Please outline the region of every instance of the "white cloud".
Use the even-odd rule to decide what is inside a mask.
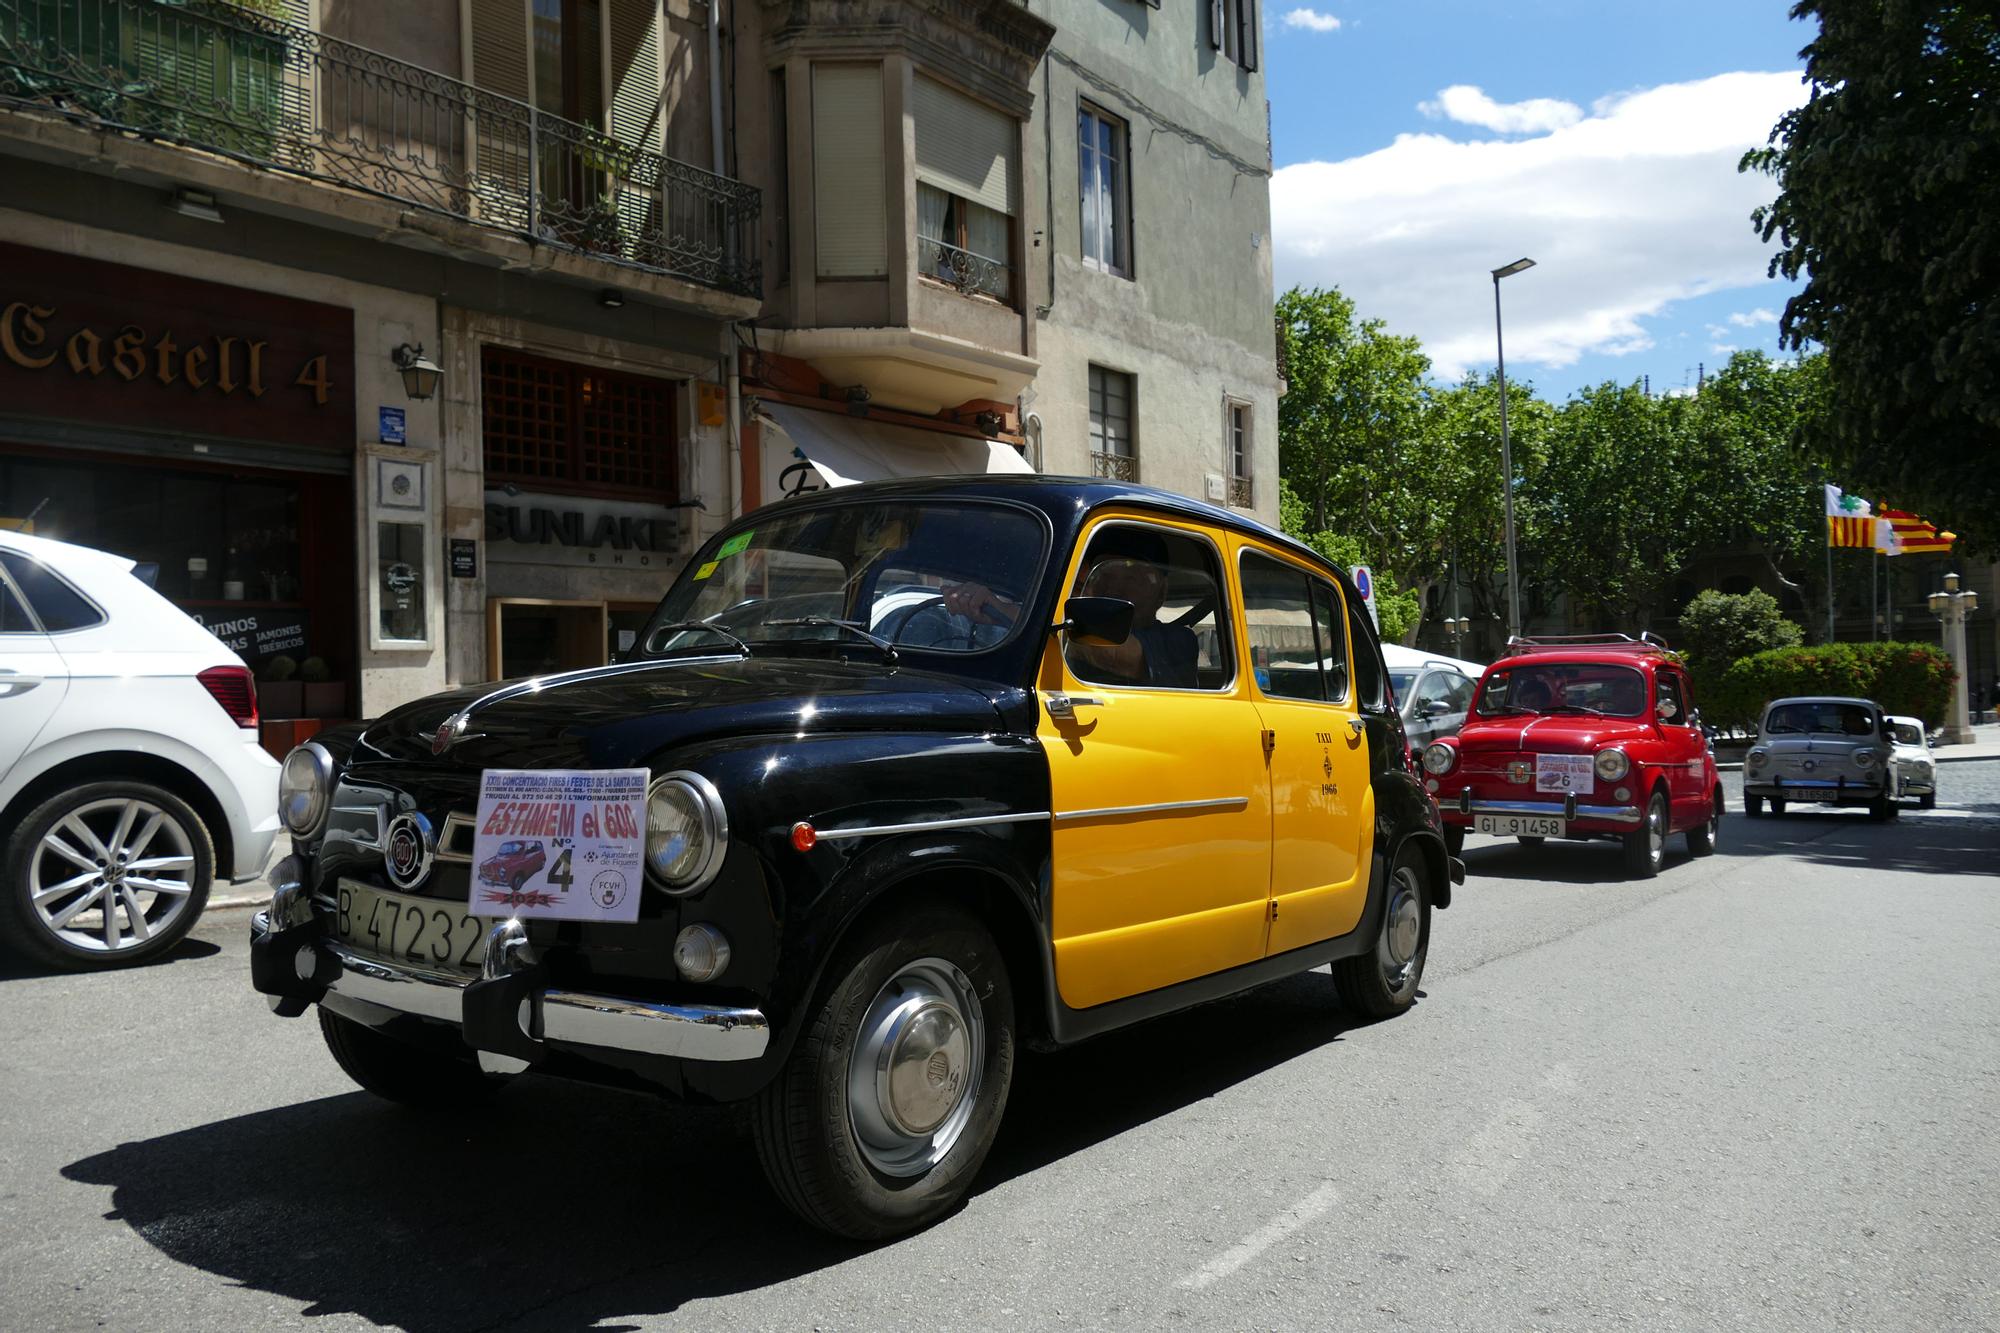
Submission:
[[[1308,8],[1301,7],[1293,9],[1284,15],[1283,22],[1286,27],[1297,29],[1305,29],[1320,33],[1327,33],[1340,30],[1341,20],[1335,16]]]
[[[1764,283],[1768,249],[1751,228],[1749,213],[1776,192],[1769,178],[1736,172],[1743,150],[1763,144],[1776,118],[1804,99],[1797,73],[1734,73],[1610,98],[1577,124],[1519,141],[1459,141],[1441,133],[1405,134],[1383,149],[1344,161],[1291,164],[1274,174],[1272,200],[1278,285],[1337,286],[1397,332],[1419,335],[1443,376],[1453,379],[1469,367],[1490,365],[1494,355],[1491,269],[1524,254],[1539,260],[1539,267],[1504,281],[1509,361],[1552,367],[1568,366],[1585,354],[1627,355],[1654,345],[1643,321],[1680,299]]]
[[[1554,99],[1538,98],[1510,104],[1499,103],[1474,85],[1455,85],[1441,90],[1436,99],[1419,103],[1418,110],[1431,119],[1445,119],[1507,134],[1541,133],[1576,125],[1583,117],[1583,111],[1573,103]]]
[[[1749,328],[1776,324],[1778,317],[1775,311],[1760,307],[1751,311],[1734,313],[1727,317],[1729,325],[1738,328]]]
[[[1710,345],[1710,352],[1717,355],[1728,356],[1740,349],[1734,344],[1719,342],[1715,342]]]

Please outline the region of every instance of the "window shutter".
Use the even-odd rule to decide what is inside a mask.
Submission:
[[[1224,30],[1226,19],[1226,0],[1209,0],[1209,43],[1212,48],[1218,50],[1222,49],[1224,44]]]
[[[813,65],[813,135],[816,271],[820,277],[873,277],[887,274],[887,257],[882,78],[880,65]]]
[[[1260,55],[1259,42],[1258,14],[1256,0],[1237,0],[1239,28],[1239,58],[1242,69],[1253,70],[1258,68]]]
[[[609,127],[614,138],[655,152],[662,151],[663,137],[661,46],[664,29],[660,0],[610,0],[609,16],[611,65],[607,75],[612,92]]]
[[[483,89],[524,102],[528,100],[528,55],[526,10],[520,0],[469,0],[469,15],[472,26],[472,68],[468,73],[468,80]]]
[[[916,179],[1010,216],[1018,212],[1016,171],[1014,165],[1019,134],[1018,123],[1004,114],[928,78],[917,77],[914,90]]]

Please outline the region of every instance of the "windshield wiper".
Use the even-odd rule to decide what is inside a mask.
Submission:
[[[751,649],[744,640],[732,632],[708,621],[674,621],[657,625],[649,635],[648,651],[661,652],[666,650],[650,646],[665,634],[671,632],[706,632],[722,638],[746,657],[751,655]]]
[[[893,664],[899,660],[898,651],[892,643],[852,622],[821,616],[809,616],[789,619],[768,621],[764,624],[770,628],[800,627],[835,628],[855,636],[881,651],[886,662]]]
[[[1582,705],[1568,704],[1552,705],[1547,711],[1554,713],[1581,713],[1600,717],[1605,716],[1601,710]]]

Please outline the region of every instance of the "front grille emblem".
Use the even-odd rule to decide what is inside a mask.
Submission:
[[[434,756],[442,755],[461,737],[467,725],[467,716],[462,712],[454,714],[443,721],[431,738],[431,748]]]
[[[1519,785],[1524,785],[1532,780],[1532,772],[1531,765],[1526,761],[1516,760],[1509,763],[1507,772],[1510,782]]]
[[[427,877],[432,864],[435,847],[429,822],[420,814],[407,812],[396,816],[388,823],[384,844],[385,870],[389,879],[398,887],[408,889],[417,887]]]

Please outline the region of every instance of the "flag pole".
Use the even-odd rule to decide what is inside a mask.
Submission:
[[[1879,587],[1880,581],[1879,548],[1871,548],[1871,641],[1878,640],[1882,637],[1880,630]]]
[[[1834,617],[1834,593],[1833,552],[1831,533],[1829,532],[1826,553],[1827,570],[1826,576],[1827,624],[1826,642],[1833,643],[1835,638]]]

